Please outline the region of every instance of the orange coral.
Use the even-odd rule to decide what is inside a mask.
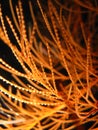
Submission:
[[[2,4],[0,10],[0,35],[1,43],[3,43],[9,51],[10,55],[14,58],[13,63],[6,61],[1,55],[0,62],[0,100],[1,104],[0,109],[0,121],[1,129],[16,130],[43,130],[47,129],[52,130],[63,130],[86,129],[86,128],[90,130],[98,127],[98,104],[97,97],[98,81],[97,62],[98,54],[96,50],[97,46],[97,28],[98,17],[97,19],[98,12],[97,5],[96,1],[92,2],[93,1],[81,2],[80,0],[70,1],[62,1],[57,0],[52,2],[51,0],[46,1],[41,1],[37,0],[37,2],[29,1],[28,4],[19,0],[16,7],[13,5],[11,0],[9,1],[12,17],[4,14]],[[26,6],[30,9],[26,15],[25,8],[23,11],[23,5]],[[29,14],[29,20],[24,17]],[[5,54],[7,59],[8,55]]]

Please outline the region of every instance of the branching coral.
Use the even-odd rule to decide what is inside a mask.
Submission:
[[[0,110],[0,121],[1,129],[5,128],[9,130],[52,130],[72,130],[80,128],[89,130],[94,129],[98,127],[98,100],[97,96],[98,84],[98,67],[97,39],[97,35],[98,29],[97,25],[98,19],[98,12],[97,5],[96,1],[92,1],[82,2],[80,0],[70,1],[62,1],[57,0],[52,2],[51,0],[45,1],[41,1],[37,0],[36,2],[30,1],[28,2],[27,9],[30,9],[27,14],[23,8],[27,2],[18,0],[17,6],[14,6],[11,0],[9,0],[9,3],[12,16],[10,17],[4,14],[2,4],[0,10],[0,34],[1,44],[3,43],[9,51],[9,55],[10,56],[6,55],[6,59],[12,58],[8,56],[14,57],[13,63],[9,60],[5,60],[1,55],[0,62],[0,103],[1,101]],[[24,16],[29,14],[29,20]]]

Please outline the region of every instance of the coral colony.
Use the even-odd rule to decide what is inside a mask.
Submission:
[[[98,124],[98,24],[98,4],[96,0],[80,1],[82,0],[67,0],[63,1],[59,0],[37,0],[21,1],[23,0],[15,1],[10,0],[0,2],[0,130],[6,129],[9,130],[80,130],[78,129],[87,130],[97,130]]]

